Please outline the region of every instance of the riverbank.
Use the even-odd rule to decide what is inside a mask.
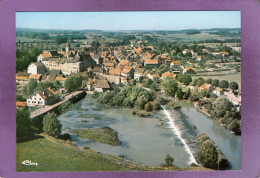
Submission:
[[[201,112],[212,118],[212,119],[217,121],[221,127],[225,128],[226,129],[232,134],[237,135],[241,135],[241,133],[237,133],[232,131],[228,128],[226,124],[222,123],[219,119],[217,119],[210,114],[207,109],[208,108],[206,108],[203,106],[199,106],[197,102],[192,102],[193,106],[199,110]]]
[[[188,170],[195,171],[208,170],[212,170],[202,167],[191,167],[182,169],[174,166],[172,167],[151,167],[144,165],[134,163],[123,159],[117,156],[106,154],[102,154],[90,149],[84,150],[79,149],[70,142],[53,138],[44,134],[41,134],[36,136],[27,142],[17,143],[17,155],[16,172],[38,172],[65,171],[129,171],[181,171]],[[39,166],[31,166],[23,165],[22,162],[29,159],[33,162],[37,162]]]

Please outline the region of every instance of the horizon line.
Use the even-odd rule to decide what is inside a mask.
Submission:
[[[93,29],[57,29],[41,28],[37,28],[21,27],[16,27],[16,29],[23,29],[40,30],[63,30],[78,31],[91,30],[95,31],[93,30],[102,31],[176,31],[193,30],[202,30],[219,29],[241,29],[241,27],[220,27],[206,28],[202,28],[200,29],[196,28],[180,29],[159,29],[161,30],[157,29],[135,29],[123,30],[117,29],[119,30],[109,30]]]

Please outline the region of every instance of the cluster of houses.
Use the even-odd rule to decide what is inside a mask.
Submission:
[[[160,55],[153,52],[154,50],[153,46],[141,47],[138,42],[134,44],[115,47],[107,47],[102,45],[94,52],[89,52],[85,46],[82,50],[77,50],[71,49],[69,43],[66,44],[66,48],[59,51],[45,51],[37,57],[37,62],[30,64],[27,69],[27,73],[18,73],[16,76],[16,82],[22,85],[28,83],[29,79],[35,79],[39,82],[52,81],[58,80],[63,84],[69,76],[81,76],[83,80],[83,86],[86,90],[93,91],[103,92],[111,90],[111,85],[116,84],[120,84],[127,85],[130,79],[138,80],[141,78],[148,78],[157,81],[169,77],[176,78],[179,73],[194,73],[197,71],[192,67],[184,67],[179,60],[172,60],[170,54],[166,52]],[[52,103],[54,98],[55,92],[48,89],[45,91],[40,91],[28,97],[26,102],[27,106],[43,106]],[[160,75],[158,75],[155,71],[161,64],[165,64],[169,66],[170,70]],[[183,54],[190,52],[193,56],[199,57],[192,50],[184,49]],[[219,96],[223,93],[215,89],[215,94]],[[202,86],[209,89],[212,90],[212,87]]]
[[[218,87],[214,87],[214,86],[210,84],[205,83],[203,84],[199,87],[197,87],[189,86],[189,88],[193,90],[194,89],[196,88],[199,89],[197,90],[203,92],[201,91],[211,92],[217,96],[217,97],[224,96],[235,106],[236,106],[240,107],[241,105],[241,94],[236,95],[232,92],[228,91],[225,91]]]

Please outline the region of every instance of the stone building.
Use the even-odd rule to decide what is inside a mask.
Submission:
[[[82,72],[88,67],[93,67],[97,64],[96,63],[87,52],[85,48],[83,51],[78,52],[76,56],[72,57],[56,58],[44,58],[42,61],[42,62],[48,70],[61,70],[61,72],[65,75],[69,75],[77,73]],[[69,49],[69,47],[66,48]]]
[[[30,64],[27,69],[27,73],[32,74],[44,74],[45,72],[45,65],[41,62],[36,62],[31,64]]]

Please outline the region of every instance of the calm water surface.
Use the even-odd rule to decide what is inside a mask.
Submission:
[[[229,159],[232,158],[232,169],[240,169],[240,162],[241,158],[240,153],[240,137],[233,136],[225,129],[224,129],[211,119],[188,105],[186,105],[180,110],[167,110],[175,125],[178,129],[183,140],[174,132],[171,124],[164,112],[165,111],[160,111],[147,118],[142,118],[132,115],[132,109],[117,107],[112,107],[105,105],[97,104],[96,101],[89,96],[75,104],[74,108],[70,111],[59,116],[58,118],[61,122],[63,126],[63,133],[68,132],[69,129],[90,128],[98,128],[107,126],[112,128],[118,132],[119,140],[123,141],[121,146],[112,146],[81,138],[71,133],[72,140],[80,148],[87,146],[94,150],[107,154],[122,155],[128,160],[152,166],[158,166],[163,163],[166,156],[168,154],[174,157],[174,165],[181,167],[187,167],[191,162],[191,153],[197,160],[197,156],[200,146],[196,138],[196,134],[200,131],[207,133],[213,141],[214,140],[223,152]],[[94,118],[88,118],[84,117],[84,114],[98,115],[105,116],[109,116],[109,118],[97,120]],[[159,118],[165,118],[164,126],[159,124]],[[191,151],[188,152],[183,141],[184,141]],[[88,120],[88,123],[82,123],[81,120]],[[198,128],[194,129],[193,124]],[[236,159],[232,157],[237,156]]]

